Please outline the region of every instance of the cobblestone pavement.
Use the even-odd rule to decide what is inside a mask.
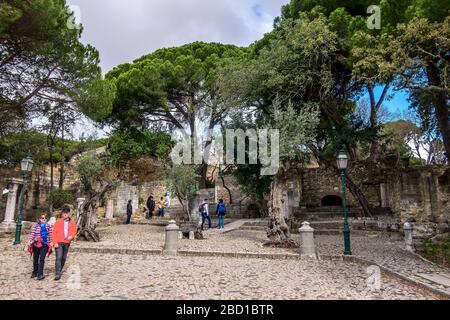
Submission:
[[[100,297],[117,299],[121,297],[139,298],[175,298],[179,299],[200,298],[218,298],[241,299],[266,298],[273,299],[322,298],[415,299],[434,298],[427,293],[420,292],[408,285],[400,283],[397,278],[384,277],[383,283],[384,289],[378,292],[368,292],[363,285],[367,276],[365,267],[347,262],[322,260],[316,262],[301,260],[238,259],[226,257],[184,257],[170,258],[159,256],[98,255],[72,252],[71,262],[75,259],[84,276],[82,283],[88,291],[69,291],[71,297],[88,298],[96,292],[94,288],[98,285]],[[365,236],[351,235],[353,254],[424,283],[424,279],[417,276],[418,272],[432,274],[448,271],[402,249],[403,243],[379,233]],[[273,254],[295,254],[299,249],[284,249],[263,247],[267,235],[263,231],[239,230],[223,233],[216,229],[205,231],[206,240],[179,240],[179,250],[189,251]],[[20,251],[24,246],[13,247],[11,238],[1,238],[0,243],[5,249],[5,259],[0,260],[0,285],[6,289],[0,289],[0,299],[5,298],[24,297],[30,295],[24,292],[31,283],[33,294],[49,289],[49,294],[58,296],[54,289],[61,288],[61,285],[48,280],[43,284],[32,282],[27,279],[31,262],[29,255]],[[137,250],[162,250],[164,243],[164,227],[145,225],[119,225],[111,227],[98,229],[102,241],[98,243],[78,241],[73,244],[73,248],[97,248],[106,249],[115,248]],[[315,239],[317,249],[320,255],[341,255],[343,246],[342,235],[317,235]],[[250,283],[241,291],[240,281],[256,276],[255,288]],[[130,282],[129,290],[115,288],[117,283]],[[51,256],[47,268],[47,275],[53,270],[54,263]],[[197,288],[197,293],[189,294],[191,286]],[[190,270],[185,275],[179,270]],[[288,292],[278,289],[288,287]],[[204,292],[198,290],[203,284]],[[283,292],[282,296],[278,296],[278,291]],[[15,275],[16,266],[19,273]],[[141,285],[149,280],[149,284]]]
[[[216,229],[212,229],[204,231],[205,239],[201,240],[195,240],[183,239],[179,240],[178,245],[179,250],[217,252],[271,253],[290,253],[294,251],[285,249],[262,247],[267,238],[265,232],[249,232],[245,230],[235,230],[231,232],[224,233]],[[144,225],[119,225],[112,227],[99,229],[102,241],[98,243],[77,242],[74,246],[102,248],[118,248],[142,250],[162,249],[164,245],[164,227]]]
[[[52,279],[54,255],[48,259],[45,270],[47,278],[41,281],[30,280],[31,259],[21,252],[7,251],[0,261],[0,299],[173,299],[177,300],[202,299],[224,300],[231,299],[247,300],[254,299],[435,299],[435,296],[404,284],[395,278],[382,275],[380,289],[369,289],[366,268],[358,264],[339,261],[287,261],[264,259],[252,259],[209,257],[195,257],[133,256],[129,255],[70,253],[62,279],[57,282]]]
[[[445,292],[450,296],[450,286],[444,285],[442,281],[438,283],[419,276],[419,273],[438,276],[442,274],[450,275],[450,270],[430,262],[416,254],[404,250],[404,241],[390,238],[387,234],[379,233],[373,233],[366,236],[354,235],[351,238],[352,254],[373,262],[388,269],[414,280]],[[336,255],[342,253],[343,243],[343,237],[336,235],[321,235],[316,238],[316,245],[317,249],[321,254]]]

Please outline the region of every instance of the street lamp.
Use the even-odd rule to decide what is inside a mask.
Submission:
[[[20,244],[20,238],[22,226],[22,218],[24,203],[24,196],[27,186],[27,180],[29,173],[31,173],[33,166],[34,162],[33,161],[30,157],[25,157],[21,162],[21,170],[23,181],[23,185],[20,196],[20,200],[19,209],[16,227],[14,246]]]
[[[346,177],[345,172],[347,168],[348,164],[348,158],[347,154],[342,150],[337,157],[337,166],[339,170],[341,178],[342,186],[343,203],[344,215],[344,228],[343,232],[344,236],[344,255],[351,255],[350,236],[350,231],[348,221],[348,213],[346,201]]]

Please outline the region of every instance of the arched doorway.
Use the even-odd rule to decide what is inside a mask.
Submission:
[[[323,197],[321,201],[321,205],[324,206],[342,206],[343,202],[341,197],[334,195],[328,195],[324,197]]]

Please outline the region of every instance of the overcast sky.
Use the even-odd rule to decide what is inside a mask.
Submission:
[[[132,61],[159,48],[177,46],[195,41],[216,42],[246,46],[259,39],[272,29],[274,18],[280,15],[282,5],[290,0],[117,0],[67,0],[76,14],[84,28],[82,41],[96,47],[100,53],[102,70],[104,74],[115,66]],[[108,132],[96,129],[91,121],[85,120],[74,128],[74,137],[79,138],[81,134],[90,135],[95,133],[99,137],[103,137]]]
[[[91,44],[100,51],[102,71],[106,73],[118,64],[130,62],[159,48],[177,46],[195,41],[216,42],[246,46],[259,39],[272,29],[274,18],[280,15],[282,5],[290,0],[66,0],[83,24],[84,30],[81,41]],[[408,105],[405,93],[393,94],[392,100],[385,102],[390,112],[400,112],[406,109]],[[76,138],[82,131],[86,135],[96,132],[101,137],[106,133],[92,128],[92,123],[87,122],[74,128]]]
[[[84,27],[82,42],[91,44],[100,51],[102,71],[105,73],[118,64],[130,62],[159,48],[176,46],[196,41],[217,42],[246,46],[259,39],[267,32],[272,29],[273,19],[280,14],[282,5],[290,1],[288,0],[140,0],[67,0],[68,4],[76,7],[75,12],[79,12],[80,20]]]

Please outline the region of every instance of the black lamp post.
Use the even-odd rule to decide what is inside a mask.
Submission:
[[[22,189],[20,195],[20,200],[19,209],[16,227],[14,245],[16,245],[20,244],[20,240],[22,225],[22,219],[24,203],[24,196],[27,186],[27,179],[32,170],[34,162],[33,161],[30,157],[25,157],[21,162],[21,171],[23,180],[23,184]]]
[[[347,154],[342,150],[337,157],[337,166],[340,172],[341,179],[342,185],[343,205],[344,213],[344,228],[343,232],[344,236],[344,255],[352,255],[351,251],[350,238],[350,231],[348,221],[348,211],[346,201],[346,177],[345,172],[347,168],[348,164],[348,158]]]

